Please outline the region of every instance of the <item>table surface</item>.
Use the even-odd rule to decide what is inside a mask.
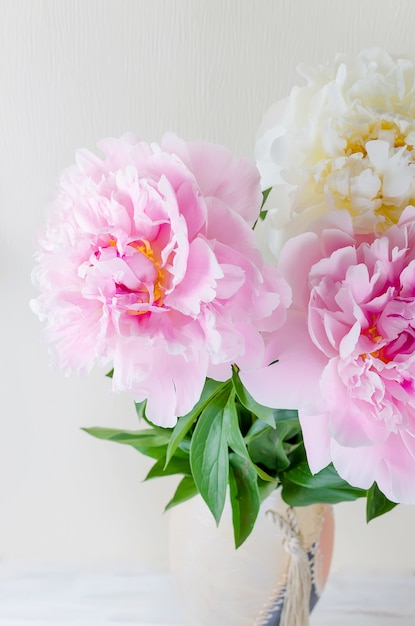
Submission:
[[[107,566],[92,570],[65,566],[25,565],[0,561],[0,626],[113,626],[195,626],[187,624],[181,612],[174,594],[172,582],[168,573],[158,571],[150,572],[139,568]],[[364,577],[331,575],[324,593],[310,620],[310,626],[415,626],[415,576],[387,577]]]

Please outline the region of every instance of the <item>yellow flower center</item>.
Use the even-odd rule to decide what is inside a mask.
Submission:
[[[153,292],[152,297],[147,288],[143,286],[137,293],[144,294],[146,295],[149,303],[153,306],[162,306],[165,289],[165,284],[166,273],[164,269],[160,267],[160,259],[155,258],[155,253],[149,242],[144,239],[129,244],[139,252],[148,258],[154,265],[157,270],[157,275],[153,287]],[[135,309],[127,310],[128,314],[137,316],[147,313],[148,309],[135,310]],[[139,297],[138,301],[141,305],[142,301]]]
[[[367,130],[364,135],[352,136],[345,138],[347,142],[344,152],[346,156],[350,156],[353,154],[361,153],[365,157],[367,156],[366,143],[371,140],[375,140],[381,138],[383,133],[388,132],[392,132],[394,137],[393,147],[397,149],[405,146],[407,150],[411,152],[413,150],[413,146],[406,143],[406,136],[405,136],[396,122],[389,120],[380,120],[368,125]]]
[[[368,328],[364,333],[368,338],[376,344],[380,343],[383,339],[381,335],[379,335],[378,330],[375,324]],[[386,346],[382,347],[374,350],[369,353],[372,357],[380,360],[385,364],[391,361],[386,355],[385,352]],[[361,356],[363,360],[366,360],[368,353],[363,353],[359,356]]]

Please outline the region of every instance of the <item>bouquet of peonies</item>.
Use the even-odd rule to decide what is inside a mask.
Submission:
[[[77,153],[75,165],[63,172],[41,240],[33,279],[41,294],[31,305],[46,325],[46,339],[51,345],[53,362],[67,372],[88,372],[96,363],[108,369],[113,391],[130,393],[145,427],[132,432],[95,427],[84,430],[97,437],[129,445],[155,460],[147,478],[176,474],[184,475],[167,509],[200,492],[219,524],[228,489],[232,507],[236,547],[251,533],[263,497],[280,487],[284,501],[295,506],[367,497],[368,520],[401,503],[415,503],[415,65],[411,60],[392,57],[380,49],[368,49],[352,60],[338,56],[332,65],[300,69],[307,81],[267,113],[255,150],[258,169],[248,160],[232,157],[226,148],[202,142],[186,142],[169,133],[159,145],[142,142],[131,136],[101,141],[101,158],[83,149]]]

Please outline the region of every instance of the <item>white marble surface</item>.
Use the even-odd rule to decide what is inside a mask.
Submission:
[[[150,572],[139,568],[106,566],[89,570],[75,567],[3,562],[0,566],[0,626],[118,626],[196,626],[186,623],[175,598],[171,579],[167,573],[158,571]],[[362,577],[333,575],[320,602],[312,616],[310,626],[413,626],[415,622],[415,576],[395,577]]]
[[[350,575],[346,576],[332,575],[329,579],[324,593],[311,618],[310,626],[415,626],[415,576],[367,577]]]

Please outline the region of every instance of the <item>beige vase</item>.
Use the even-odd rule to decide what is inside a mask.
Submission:
[[[288,619],[282,615],[287,586],[294,557],[287,549],[287,534],[281,527],[280,519],[287,519],[288,507],[281,499],[279,491],[275,491],[263,502],[252,534],[238,550],[234,549],[231,506],[227,503],[218,529],[202,497],[196,497],[172,509],[170,523],[170,565],[177,593],[189,624],[195,626],[278,626]],[[305,566],[312,590],[305,598],[305,611],[312,610],[322,592],[328,576],[333,548],[334,526],[332,506],[319,504],[295,509],[293,514],[298,524]],[[305,620],[295,618],[298,624],[307,623],[309,617]]]

